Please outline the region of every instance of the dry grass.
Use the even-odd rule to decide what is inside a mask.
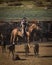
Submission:
[[[1,51],[1,45],[0,48],[0,65],[52,65],[52,47],[46,47],[46,45],[52,45],[52,44],[38,44],[40,45],[39,50],[40,50],[39,53],[40,54],[38,58],[38,55],[36,58],[34,55],[33,49],[33,45],[31,44],[30,52],[29,56],[26,57],[24,51],[24,44],[20,45],[17,45],[15,51],[15,55],[19,54],[19,58],[20,56],[21,60],[14,60],[16,61],[12,60],[12,56],[10,56],[12,55],[8,56],[8,49],[6,53],[2,54]]]

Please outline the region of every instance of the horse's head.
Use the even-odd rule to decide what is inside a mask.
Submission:
[[[38,26],[36,24],[32,24],[32,29],[36,28]]]
[[[33,24],[29,26],[28,31],[31,32],[32,32],[32,30],[37,28],[37,25],[35,24]]]

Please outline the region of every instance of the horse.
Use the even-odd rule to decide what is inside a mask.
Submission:
[[[18,28],[14,28],[11,33],[10,43],[14,43],[17,35],[18,36],[19,36],[23,38],[22,31],[21,32]],[[27,41],[29,42],[30,34],[33,30],[33,29],[37,28],[37,25],[35,24],[33,24],[28,27],[28,31],[25,32],[27,37]]]
[[[16,38],[19,36],[23,38],[22,31],[21,32],[18,28],[14,28],[11,32],[10,43],[12,44],[11,48],[13,45],[13,47],[11,51],[12,51],[16,48],[15,47]],[[28,26],[28,31],[25,32],[27,37],[27,40],[29,48],[30,48],[29,41],[30,43],[30,36],[33,30],[34,32],[34,30],[39,28],[38,27],[37,25],[33,23],[34,24],[32,24]],[[14,55],[15,50],[12,54]],[[33,32],[33,34],[34,34],[34,33]]]

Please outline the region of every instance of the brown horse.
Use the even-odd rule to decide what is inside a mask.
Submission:
[[[11,33],[11,37],[10,42],[14,43],[15,41],[16,36],[18,36],[22,37],[22,32],[18,30],[20,29],[16,28],[14,29],[13,29]],[[31,33],[33,29],[37,28],[37,25],[35,24],[33,24],[28,27],[28,31],[26,31],[27,39],[29,43],[30,33]]]
[[[11,34],[10,43],[12,43],[12,50],[10,47],[9,52],[11,50],[13,57],[14,59],[14,54],[15,50],[14,52],[15,48],[15,40],[17,36],[19,36],[23,38],[22,31],[21,31],[17,28],[16,28],[12,30]],[[38,26],[35,24],[33,24],[28,27],[28,31],[26,31],[27,38],[28,44],[27,44],[29,48],[28,47],[28,51],[30,47],[29,43],[30,39],[29,39],[32,31],[34,30],[32,29],[38,29]],[[26,46],[26,45],[25,44],[25,46]],[[28,53],[28,52],[27,51],[27,53]]]

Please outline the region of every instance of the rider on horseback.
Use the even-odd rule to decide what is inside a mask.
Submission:
[[[22,34],[23,35],[27,34],[26,33],[28,22],[27,23],[27,19],[28,18],[24,17],[21,22]]]

